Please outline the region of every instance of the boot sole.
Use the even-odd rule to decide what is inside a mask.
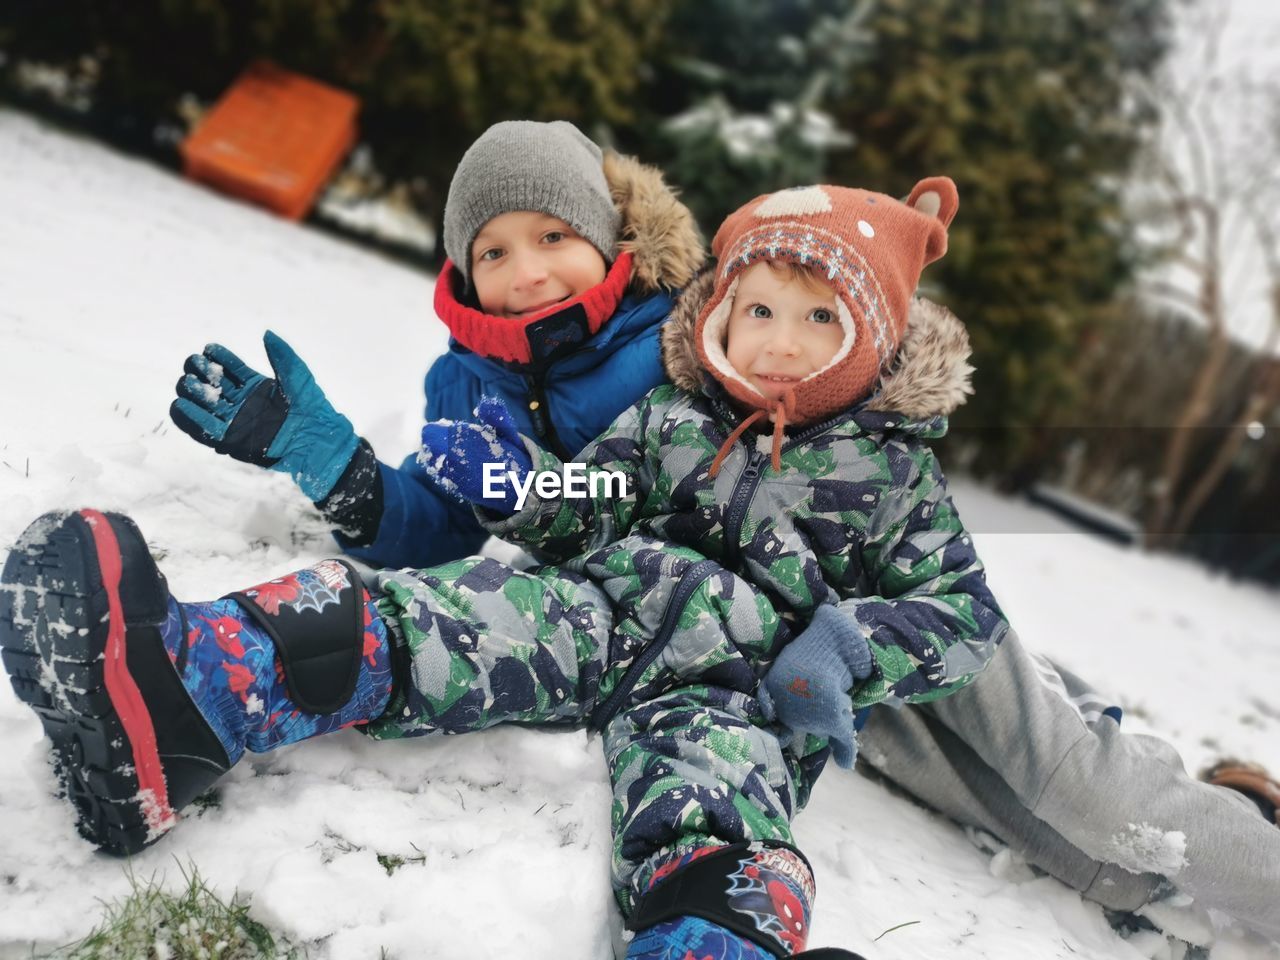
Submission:
[[[169,798],[151,716],[126,662],[125,645],[129,614],[122,600],[123,565],[119,538],[133,538],[146,549],[139,530],[128,518],[87,509],[74,513],[47,513],[24,531],[0,572],[0,655],[17,696],[36,712],[53,747],[56,772],[67,798],[77,810],[79,833],[106,851],[120,856],[136,853],[163,835],[177,820]],[[153,564],[149,571],[130,571],[130,606],[165,607],[169,593]]]

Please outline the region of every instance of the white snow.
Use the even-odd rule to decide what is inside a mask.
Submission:
[[[1158,873],[1172,879],[1186,866],[1186,835],[1179,831],[1165,831],[1148,823],[1129,823],[1122,832],[1107,839],[1105,845],[1109,852],[1105,858],[1135,873],[1149,872]]]
[[[38,513],[87,505],[124,510],[139,520],[177,597],[204,600],[334,554],[324,526],[287,478],[218,457],[171,426],[166,412],[185,357],[217,339],[266,372],[258,341],[269,326],[299,350],[330,397],[387,460],[415,450],[422,410],[421,377],[446,340],[431,312],[431,280],[374,255],[206,192],[169,174],[0,110],[0,545],[8,546]],[[192,861],[217,891],[251,896],[255,917],[310,944],[317,959],[429,956],[437,960],[605,958],[620,932],[608,887],[609,787],[598,738],[579,730],[551,732],[508,728],[462,737],[375,744],[350,731],[245,760],[225,778],[218,805],[190,817],[130,865],[135,874],[182,883],[179,866]],[[1130,729],[1169,737],[1193,768],[1225,752],[1280,768],[1278,594],[1231,582],[1179,558],[1147,555],[1073,532],[1051,515],[964,482],[951,485],[1000,599],[1024,639],[1117,695]],[[1050,878],[1035,879],[1008,854],[994,861],[960,830],[853,773],[830,767],[797,823],[798,841],[815,862],[819,892],[812,944],[849,946],[871,958],[1131,958],[1170,954],[1163,942],[1120,941],[1096,907]],[[39,722],[3,683],[0,710],[0,957],[22,957],[84,935],[100,915],[99,902],[127,894],[126,864],[95,853],[77,834],[56,789]],[[1280,956],[1234,929],[1216,929],[1215,958]],[[379,854],[404,858],[389,876]]]

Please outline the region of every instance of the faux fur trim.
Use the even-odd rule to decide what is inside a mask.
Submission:
[[[952,413],[972,392],[969,338],[963,325],[948,308],[917,296],[911,300],[907,326],[900,348],[889,370],[884,373],[866,409],[881,412],[893,411],[917,420]],[[683,293],[662,330],[662,350],[664,366],[672,382],[683,391],[698,393],[702,387],[704,375],[698,355],[695,334],[698,315],[715,290],[715,271],[707,270],[697,277]]]
[[[664,366],[673,383],[685,392],[696,393],[701,389],[703,373],[698,353],[695,332],[697,319],[702,307],[713,295],[715,284],[715,270],[708,269],[697,276],[686,288],[676,303],[669,318],[661,329],[661,349]]]
[[[633,253],[633,288],[646,294],[661,288],[672,290],[685,288],[705,262],[704,243],[691,213],[677,197],[676,191],[665,183],[658,169],[641,163],[634,158],[609,151],[604,156],[603,169],[615,205],[622,217],[621,249]]]
[[[969,360],[971,349],[967,331],[959,319],[946,307],[916,296],[911,302],[907,327],[897,355],[890,369],[882,376],[876,392],[867,406],[867,410],[900,412],[914,419],[952,413],[973,391],[971,379],[974,369]]]

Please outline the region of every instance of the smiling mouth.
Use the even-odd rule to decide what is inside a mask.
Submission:
[[[571,294],[566,294],[565,296],[547,301],[521,310],[511,311],[509,315],[515,317],[521,317],[541,312],[570,299]]]
[[[782,375],[756,374],[757,379],[767,382],[776,383],[790,383],[797,382],[803,378],[798,377]]]

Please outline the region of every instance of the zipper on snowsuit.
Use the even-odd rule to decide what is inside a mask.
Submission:
[[[524,378],[530,397],[526,405],[536,437],[543,446],[565,462],[569,461],[573,454],[565,449],[555,429],[545,389],[542,381],[532,373],[525,373]]]
[[[762,478],[764,465],[767,459],[760,451],[747,449],[748,462],[736,484],[727,509],[723,527],[725,547],[724,552],[725,566],[730,569],[736,569],[741,553],[740,538],[742,525],[750,504],[754,497]]]
[[[724,552],[725,566],[731,570],[735,570],[741,557],[741,529],[746,513],[760,483],[767,458],[759,450],[754,451],[744,438],[743,445],[748,457],[748,462],[732,493],[724,522]],[[821,434],[839,422],[845,414],[837,414],[820,423],[811,425],[792,437],[781,446],[781,452],[785,452]],[[727,407],[717,401],[713,401],[719,413],[731,422],[735,417]]]
[[[644,672],[671,639],[679,616],[692,593],[720,564],[713,560],[705,559],[685,571],[673,592],[656,635],[628,670],[610,697],[592,712],[589,726],[601,731],[615,716]],[[753,450],[744,442],[748,462],[732,493],[724,524],[725,550],[723,568],[734,570],[741,556],[740,538],[742,523],[762,479],[764,466],[768,458],[757,450]],[[836,416],[806,429],[783,446],[785,450],[802,443],[828,429],[841,418]],[[721,407],[721,414],[728,413]]]
[[[693,593],[719,566],[716,561],[705,559],[690,567],[682,574],[668,602],[658,630],[654,637],[633,663],[608,699],[596,707],[590,718],[590,727],[602,731],[622,707],[630,693],[645,671],[672,638],[680,615]]]

